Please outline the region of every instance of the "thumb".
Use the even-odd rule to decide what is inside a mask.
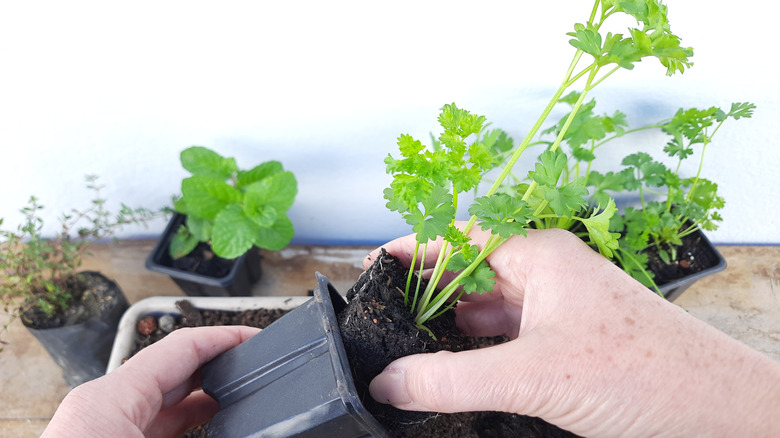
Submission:
[[[523,377],[523,369],[535,367],[518,357],[518,349],[515,341],[487,348],[454,353],[446,351],[404,357],[389,364],[371,383],[369,389],[372,396],[378,402],[391,404],[398,409],[447,413],[473,411],[501,411],[527,414],[533,404],[531,398],[534,393],[528,386],[527,376]]]

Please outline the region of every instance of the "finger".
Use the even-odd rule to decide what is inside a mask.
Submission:
[[[218,327],[185,328],[175,331],[160,341],[142,350],[115,371],[119,374],[139,370],[143,370],[147,380],[154,380],[163,394],[168,392],[189,380],[193,373],[204,364],[220,354],[238,345],[258,333],[260,329],[242,326],[222,326]]]
[[[503,300],[495,301],[471,302],[460,301],[455,309],[457,326],[463,333],[469,336],[482,336],[487,337],[505,335],[513,339],[518,336],[522,312],[522,307],[518,308],[510,306]]]
[[[192,393],[179,403],[160,412],[153,422],[147,429],[145,433],[146,437],[161,437],[182,436],[186,430],[206,423],[216,414],[219,409],[218,402],[200,390]]]
[[[142,350],[124,364],[108,375],[105,384],[111,386],[113,394],[123,394],[122,399],[114,402],[120,403],[132,422],[142,428],[151,422],[159,411],[166,406],[177,402],[187,395],[195,384],[191,376],[204,364],[223,352],[232,348],[256,334],[260,329],[240,326],[221,326],[217,327],[185,328],[175,331],[160,341]]]
[[[417,243],[414,233],[393,240],[385,244],[374,250],[364,259],[363,264],[364,269],[368,269],[380,255],[382,249],[384,249],[390,254],[398,259],[404,267],[410,267],[413,259]],[[425,256],[424,264],[425,268],[432,268],[435,264],[436,260],[435,258],[441,248],[442,243],[442,239],[429,242],[427,246],[421,245],[415,263],[418,267],[423,258],[423,251],[425,251]]]
[[[545,363],[531,364],[518,353],[518,348],[512,342],[492,347],[455,353],[445,352],[407,356],[393,362],[370,383],[370,392],[375,401],[391,404],[398,409],[447,413],[474,411],[503,411],[529,415],[533,413],[533,392],[529,391],[523,371],[529,369],[546,369]]]

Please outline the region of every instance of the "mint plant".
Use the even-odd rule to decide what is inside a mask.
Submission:
[[[213,252],[218,256],[227,259],[237,258],[254,246],[270,250],[279,250],[288,245],[294,234],[293,224],[287,215],[297,193],[297,183],[293,173],[284,170],[279,161],[267,161],[247,171],[238,169],[235,159],[224,157],[205,147],[193,146],[181,152],[181,164],[193,175],[181,181],[182,196],[173,203],[176,211],[187,216],[186,223],[179,228],[171,242],[169,251],[172,258],[179,258],[190,253],[201,242],[209,243]]]
[[[27,205],[20,210],[25,220],[14,231],[0,230],[0,270],[5,275],[0,285],[0,293],[5,311],[11,315],[11,320],[31,309],[38,310],[48,316],[64,313],[75,301],[73,288],[78,284],[77,271],[82,262],[82,258],[91,242],[110,237],[125,224],[145,224],[161,214],[138,206],[134,208],[122,204],[118,212],[112,214],[106,206],[106,199],[101,196],[102,185],[98,185],[98,176],[90,175],[86,177],[86,186],[94,194],[90,207],[80,210],[74,209],[60,217],[61,230],[53,237],[45,237],[42,233],[44,222],[40,214],[44,207],[35,196],[31,196]],[[1,335],[7,328],[7,323],[0,330]]]
[[[666,5],[656,0],[595,0],[587,21],[575,25],[569,41],[576,50],[560,85],[522,142],[509,153],[502,152],[497,144],[500,133],[484,130],[486,119],[451,105],[445,105],[438,120],[444,131],[430,150],[408,135],[401,135],[398,140],[400,158],[388,157],[385,161],[393,181],[385,193],[389,209],[400,212],[418,237],[405,293],[406,301],[420,327],[455,303],[463,293],[482,293],[492,290],[494,274],[485,261],[487,256],[513,235],[523,235],[531,222],[577,221],[585,225],[590,240],[608,257],[618,247],[617,234],[609,231],[609,222],[617,210],[611,200],[594,209],[589,207],[585,198],[588,192],[584,178],[569,172],[568,157],[559,146],[573,127],[581,110],[587,111],[586,95],[620,69],[631,70],[637,62],[649,57],[657,58],[670,76],[691,66],[692,49],[680,46],[680,38],[670,31]],[[581,88],[572,104],[572,111],[557,129],[557,137],[539,157],[534,169],[529,174],[530,182],[514,195],[499,191],[517,161],[529,146],[564,93],[576,85]],[[460,194],[475,188],[488,171],[496,167],[503,168],[484,196],[478,197],[468,210],[472,217],[461,231],[454,224]],[[427,286],[422,288],[422,250],[435,238],[443,242]],[[603,27],[613,16],[628,15],[636,20],[637,27],[629,28],[626,34],[605,33]],[[491,236],[481,249],[471,244],[468,233],[478,221],[483,229],[491,231]],[[455,279],[439,291],[438,286],[445,270],[456,272]]]

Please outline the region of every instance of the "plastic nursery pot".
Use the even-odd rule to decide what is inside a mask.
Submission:
[[[726,269],[727,265],[726,261],[719,251],[715,247],[701,230],[697,230],[693,235],[695,235],[702,250],[708,253],[709,258],[717,261],[714,265],[710,267],[660,286],[659,290],[664,297],[669,301],[673,301],[698,280],[722,271]]]
[[[236,260],[226,275],[219,277],[213,277],[183,270],[173,267],[173,260],[169,253],[169,245],[178,228],[186,222],[186,216],[176,212],[169,222],[164,232],[146,261],[146,268],[151,271],[169,275],[187,296],[247,296],[251,294],[251,286],[261,278],[261,264],[259,251],[255,246]]]
[[[379,438],[388,436],[385,430],[362,406],[356,392],[335,316],[347,303],[326,278],[317,273],[318,288],[314,292],[314,298],[287,314],[247,341],[216,358],[203,367],[201,374],[203,390],[219,402],[220,410],[211,421],[208,430],[210,436],[229,437],[335,437],[346,438],[374,436]]]
[[[61,367],[63,377],[68,385],[72,388],[86,382],[102,376],[105,372],[120,319],[129,306],[126,298],[116,283],[97,272],[86,271],[80,274],[93,277],[96,281],[105,282],[107,289],[104,300],[109,305],[101,309],[102,313],[92,317],[81,323],[53,328],[27,328],[43,346],[52,358]]]
[[[106,373],[111,372],[122,364],[125,358],[129,357],[135,347],[136,337],[136,328],[138,320],[145,316],[150,315],[157,317],[164,315],[180,315],[176,302],[185,299],[198,309],[203,309],[223,311],[241,311],[259,309],[274,309],[291,310],[307,302],[311,298],[304,296],[269,296],[261,297],[257,296],[245,297],[194,297],[188,298],[168,296],[159,296],[143,299],[130,306],[122,316],[118,326],[108,362]]]

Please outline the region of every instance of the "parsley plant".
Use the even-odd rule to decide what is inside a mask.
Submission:
[[[509,153],[503,154],[501,132],[485,130],[485,117],[472,114],[451,104],[443,107],[438,120],[444,131],[430,150],[409,135],[401,135],[398,140],[400,158],[388,157],[385,161],[393,181],[385,193],[389,208],[400,213],[418,236],[405,294],[406,300],[420,327],[455,303],[463,293],[492,291],[495,275],[485,261],[487,256],[513,235],[523,235],[530,221],[577,220],[586,226],[591,240],[607,256],[617,247],[616,234],[607,230],[610,219],[617,209],[611,201],[600,209],[584,214],[587,190],[584,179],[568,172],[568,158],[559,145],[575,123],[577,114],[586,107],[585,100],[588,93],[620,69],[632,70],[636,63],[647,57],[658,58],[669,76],[691,66],[692,49],[680,46],[680,38],[671,32],[667,17],[667,7],[657,0],[595,0],[587,22],[574,25],[570,43],[576,50],[560,85],[522,142]],[[571,113],[560,126],[555,140],[540,157],[530,174],[531,182],[516,196],[498,191],[517,161],[529,146],[564,93],[576,85],[582,89],[573,101]],[[484,196],[478,197],[468,210],[472,217],[462,231],[454,223],[460,195],[475,188],[489,170],[501,166],[502,170]],[[443,239],[427,288],[422,288],[421,277],[425,251],[419,252],[434,239]],[[604,33],[604,24],[615,15],[628,15],[636,20],[637,25],[624,34]],[[476,223],[493,234],[481,249],[472,244],[467,234]],[[446,269],[457,273],[455,279],[442,289],[436,289]],[[416,282],[412,274],[416,269],[418,273]]]
[[[624,170],[618,173],[596,174],[596,181],[608,181],[613,190],[638,191],[640,200],[639,207],[627,207],[622,216],[616,216],[611,230],[622,233],[616,258],[623,269],[649,287],[657,289],[650,273],[644,269],[647,259],[646,250],[654,246],[663,262],[669,263],[677,259],[676,248],[682,244],[682,238],[700,228],[709,231],[715,230],[722,219],[718,211],[725,205],[724,199],[717,193],[717,184],[701,176],[705,155],[713,137],[727,119],[751,118],[755,106],[751,103],[733,103],[728,111],[715,107],[704,109],[680,109],[670,120],[653,125],[663,130],[670,138],[663,150],[676,163],[670,168],[647,153],[641,152],[630,154],[623,159]],[[680,177],[680,168],[683,161],[697,155],[698,148],[698,164],[695,176],[686,178]],[[648,195],[658,198],[653,200],[648,199]]]

